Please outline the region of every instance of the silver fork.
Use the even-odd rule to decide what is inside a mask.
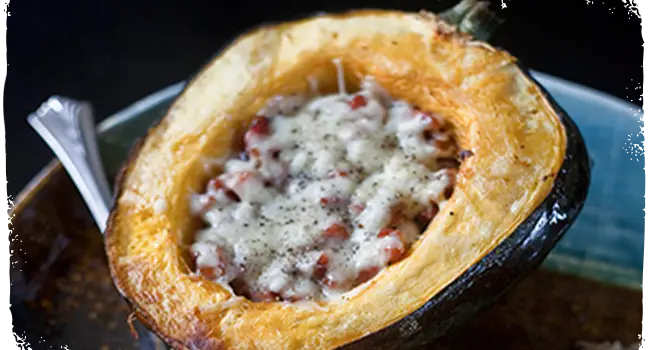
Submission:
[[[110,187],[105,175],[98,149],[92,108],[89,103],[76,101],[58,96],[53,96],[43,103],[39,109],[28,117],[28,122],[48,145],[61,162],[80,192],[101,232],[104,232],[112,201]]]
[[[89,103],[57,96],[53,96],[43,103],[39,109],[27,118],[28,122],[36,131],[52,150],[70,176],[79,191],[100,231],[104,233],[113,200],[110,187],[104,171],[98,148],[92,108]],[[152,333],[139,327],[141,349],[163,350],[167,348],[161,340]]]

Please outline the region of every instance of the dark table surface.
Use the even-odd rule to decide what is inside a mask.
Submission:
[[[8,193],[15,196],[38,171],[52,159],[52,154],[26,122],[26,117],[51,95],[56,94],[92,102],[98,121],[162,87],[185,79],[197,70],[209,57],[237,34],[262,22],[287,19],[317,11],[338,11],[353,7],[362,8],[393,8],[409,10],[425,9],[439,11],[453,5],[455,1],[422,0],[328,1],[318,0],[286,2],[275,1],[257,2],[246,0],[233,1],[151,0],[68,0],[58,1],[36,0],[13,0],[9,6],[7,41],[8,72],[5,88],[5,123],[6,133]],[[506,8],[500,10],[500,0],[492,4],[506,21],[493,36],[492,43],[509,51],[529,67],[589,86],[641,105],[642,66],[643,44],[639,17],[629,11],[620,0],[505,0]]]

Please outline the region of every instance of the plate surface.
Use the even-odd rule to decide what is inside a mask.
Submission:
[[[542,84],[576,123],[582,133],[594,165],[589,195],[581,214],[542,266],[553,270],[641,289],[643,259],[644,205],[644,156],[637,157],[627,153],[640,130],[642,114],[638,106],[593,89],[535,71],[532,76]],[[173,99],[183,89],[183,83],[178,83],[151,95],[103,122],[100,126],[102,154],[105,158],[110,175],[116,172],[135,139],[143,135],[147,127],[160,118]]]
[[[545,267],[558,271],[581,275],[585,277],[641,289],[643,257],[645,187],[644,160],[642,153],[637,156],[630,150],[637,141],[641,125],[642,111],[638,106],[592,89],[538,72],[532,74],[551,94],[577,124],[585,140],[586,145],[593,162],[590,191],[581,214],[544,263]]]

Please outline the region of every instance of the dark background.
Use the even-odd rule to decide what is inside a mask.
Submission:
[[[8,71],[4,95],[7,154],[8,193],[15,196],[38,171],[51,160],[52,154],[26,122],[26,117],[51,95],[56,94],[93,102],[98,121],[162,87],[185,79],[196,71],[212,54],[239,33],[262,22],[287,19],[317,11],[338,11],[353,7],[372,7],[439,11],[453,5],[455,1],[422,0],[418,1],[381,0],[367,1],[312,0],[308,1],[256,1],[128,0],[86,0],[64,1],[38,0],[11,0],[9,7],[7,42]],[[630,14],[620,0],[597,0],[588,6],[586,0],[506,0],[507,9],[500,9],[500,1],[494,1],[493,7],[506,21],[495,34],[491,42],[509,51],[531,68],[596,88],[641,105],[642,61],[643,54],[640,19]]]

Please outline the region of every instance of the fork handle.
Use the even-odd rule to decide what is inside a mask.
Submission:
[[[39,109],[28,117],[29,123],[53,151],[76,185],[101,232],[104,232],[106,225],[112,201],[111,191],[103,169],[98,149],[92,108],[89,103],[74,100],[53,95]]]

